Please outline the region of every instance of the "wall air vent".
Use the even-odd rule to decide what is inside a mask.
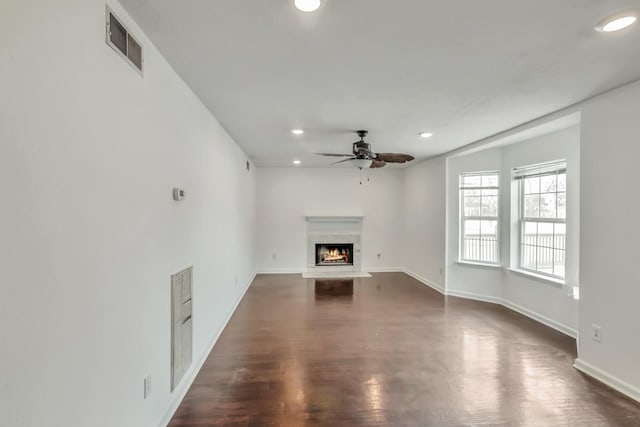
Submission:
[[[135,40],[128,30],[124,26],[111,9],[107,5],[106,10],[106,43],[110,46],[124,59],[142,75],[143,73],[143,50],[141,44]]]

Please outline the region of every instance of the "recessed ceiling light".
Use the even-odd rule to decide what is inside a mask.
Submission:
[[[294,4],[297,9],[303,12],[313,12],[317,10],[321,6],[322,2],[322,0],[294,0]]]
[[[304,130],[300,129],[295,129],[291,131],[294,135],[300,135],[304,134]]]
[[[426,138],[425,139],[429,138],[433,136],[433,133],[427,132],[423,132],[418,135],[422,138]]]
[[[293,160],[293,164],[296,165],[300,165],[301,163],[301,161],[299,160]]]
[[[596,27],[596,30],[602,32],[613,32],[621,30],[630,26],[636,22],[638,18],[638,11],[631,11],[633,12],[628,12],[609,17],[600,22]]]

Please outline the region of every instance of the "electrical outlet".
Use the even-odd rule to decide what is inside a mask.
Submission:
[[[443,268],[440,268],[439,271],[440,276],[444,275],[443,274]]]
[[[147,399],[151,393],[151,374],[144,379],[144,398]]]
[[[377,255],[378,260],[379,259],[381,258],[381,254],[379,252]]]
[[[592,324],[592,339],[597,342],[602,342],[602,327],[598,325]]]
[[[236,286],[238,283],[238,275],[235,275],[235,277],[234,282]]]
[[[277,260],[277,253],[273,253],[272,255],[272,259],[275,260]]]

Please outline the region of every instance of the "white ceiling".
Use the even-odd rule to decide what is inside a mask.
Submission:
[[[303,166],[326,166],[335,159],[318,156],[313,152],[349,152],[357,129],[369,129],[374,152],[405,152],[422,159],[457,148],[640,78],[640,24],[617,33],[605,34],[592,30],[597,22],[613,13],[640,7],[640,1],[618,0],[392,0],[327,0],[319,11],[310,15],[298,12],[290,0],[120,0],[124,6],[178,72],[257,165],[290,166],[294,157],[303,161]],[[417,136],[420,131],[434,132],[434,137],[425,141]],[[306,129],[303,137],[291,135],[292,128]]]

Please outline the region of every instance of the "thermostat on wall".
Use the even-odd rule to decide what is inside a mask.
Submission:
[[[173,199],[176,201],[180,201],[184,200],[186,196],[186,192],[182,189],[176,187],[176,188],[173,189]]]

